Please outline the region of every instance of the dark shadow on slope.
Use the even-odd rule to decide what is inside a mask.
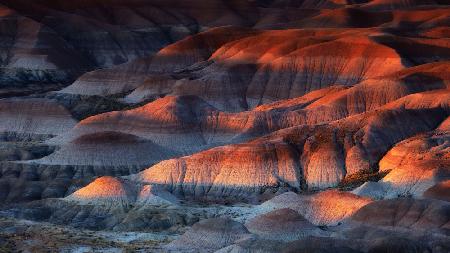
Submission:
[[[371,39],[376,42],[389,47],[395,50],[401,57],[403,65],[410,67],[428,63],[449,60],[450,58],[450,48],[437,46],[435,45],[422,43],[416,40],[415,42],[413,39],[389,35],[383,35],[381,36],[372,36]]]

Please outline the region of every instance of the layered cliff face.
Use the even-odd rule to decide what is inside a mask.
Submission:
[[[183,3],[184,8],[174,1],[170,2],[160,1],[146,1],[120,2],[98,1],[89,3],[85,1],[74,1],[68,4],[64,1],[10,1],[6,0],[1,2],[1,29],[2,39],[0,64],[2,68],[1,75],[2,96],[33,93],[59,89],[69,84],[82,74],[90,70],[114,66],[138,58],[152,55],[163,47],[187,36],[209,28],[227,25],[235,25],[250,26],[256,18],[258,8],[254,4],[238,3],[229,5],[222,1],[211,1],[208,5],[199,0]]]
[[[266,31],[244,29],[236,27],[213,29],[185,39],[163,49],[153,57],[142,59],[116,67],[112,70],[102,70],[91,72],[83,76],[72,85],[61,92],[75,94],[113,94],[132,93],[124,99],[130,103],[152,99],[169,94],[174,95],[198,95],[221,110],[236,111],[245,110],[271,101],[299,96],[308,92],[335,84],[352,85],[367,79],[386,75],[406,67],[448,59],[449,55],[448,44],[443,40],[415,38],[419,35],[404,23],[422,27],[419,32],[447,25],[448,9],[430,10],[403,10],[393,13],[386,12],[387,18],[378,24],[369,25],[366,29],[342,29],[353,25],[346,24],[338,25],[339,29],[327,24],[337,25],[337,20],[320,20],[321,13],[310,20],[318,19],[317,26],[321,28],[333,27],[335,29]],[[329,14],[352,22],[359,28],[361,23],[351,12]],[[301,23],[290,28],[310,27]],[[135,95],[142,93],[146,94],[138,99]],[[360,13],[363,16],[380,13]],[[420,47],[424,50],[414,50]]]
[[[44,224],[78,232],[109,239],[96,245],[77,242],[75,246],[47,245],[47,251],[69,251],[74,247],[90,247],[91,252],[101,251],[105,245],[133,244],[133,251],[177,252],[448,252],[450,156],[450,81],[449,6],[445,1],[381,0],[227,1],[98,0],[94,1],[28,0],[0,0],[0,158],[0,244],[21,246],[20,250],[33,252],[32,245],[51,240],[30,232]]]
[[[407,73],[401,72],[379,82],[371,79],[349,88],[337,86],[317,91],[301,97],[258,107],[251,111],[239,113],[224,113],[195,96],[165,97],[138,108],[126,111],[106,113],[83,120],[72,130],[46,142],[50,145],[57,145],[61,148],[47,157],[22,163],[27,166],[75,166],[75,175],[93,168],[97,172],[81,175],[111,175],[110,173],[122,175],[139,170],[165,159],[191,154],[191,156],[161,162],[134,178],[145,183],[166,185],[169,190],[178,194],[196,197],[235,197],[251,200],[268,188],[317,189],[336,186],[344,179],[353,175],[376,172],[379,161],[391,146],[404,139],[425,131],[431,131],[444,121],[448,114],[448,92],[445,79],[426,76],[435,72],[416,69]],[[241,143],[217,148],[193,154],[202,150],[229,143]],[[410,95],[403,98],[407,94],[430,89],[438,90]],[[398,178],[393,171],[388,177]],[[246,143],[244,141],[269,134]],[[425,86],[421,80],[431,80]],[[429,68],[434,69],[437,64],[430,64]]]
[[[26,94],[60,88],[64,82],[65,85],[92,67],[91,63],[86,57],[75,50],[57,33],[50,28],[41,23],[20,14],[4,5],[0,5],[0,11],[1,35],[2,41],[0,50],[1,54],[0,62],[1,70],[0,74],[1,96],[6,96]],[[70,63],[65,59],[71,59]]]
[[[349,1],[302,1],[298,2],[286,1],[234,1],[230,3],[219,0],[205,2],[196,0],[180,3],[176,1],[97,1],[93,2],[75,1],[68,3],[61,1],[39,1],[31,3],[25,0],[15,1],[3,0],[2,7],[2,83],[8,87],[2,92],[8,96],[39,91],[56,90],[68,84],[86,71],[113,66],[144,57],[150,57],[167,45],[191,35],[211,28],[229,25],[252,28],[369,28],[374,35],[385,36],[393,30],[392,35],[407,35],[421,33],[433,33],[441,31],[448,25],[448,9],[439,1],[414,2],[410,1],[365,1],[361,3]],[[160,61],[166,62],[171,58],[172,70],[182,67],[185,62],[174,59],[186,59],[186,55],[190,55],[191,59],[198,62],[209,58],[206,48],[209,42],[194,40],[197,53],[201,53],[201,57],[192,54],[196,52],[178,52],[182,57],[167,57],[163,54],[150,68],[143,67],[135,68],[135,64],[120,66],[115,70],[102,70],[84,75],[76,83],[79,87],[65,90],[65,92],[82,94],[81,87],[98,86],[105,83],[100,80],[108,81],[112,87],[124,82],[121,87],[97,88],[83,93],[88,95],[127,92],[142,84],[148,75],[157,69],[161,70]],[[352,64],[367,64],[373,62],[370,55],[356,48],[363,44],[367,33],[362,32],[362,39],[355,39],[351,47],[339,47],[340,43],[349,43],[341,38],[332,46],[345,49],[342,53],[333,55],[337,60],[334,72],[343,65],[347,65],[340,81],[351,83],[362,76],[358,71],[364,71],[364,67],[358,70]],[[306,63],[293,62],[289,59],[279,59],[276,64],[289,72],[293,64],[301,66]],[[305,68],[309,73],[299,73],[296,78],[324,79],[316,74],[312,66]],[[275,50],[285,54],[297,47],[299,42],[291,41],[292,36],[281,50]],[[395,42],[395,49],[405,49],[401,44],[410,42],[388,36],[385,40],[389,43]],[[320,87],[336,78],[340,73],[331,73]],[[323,51],[317,55],[310,55],[312,61],[323,62],[317,56],[329,54]],[[242,75],[252,76],[255,69],[251,68],[235,78],[242,79]],[[363,59],[344,60],[349,54],[358,54]],[[222,32],[228,42],[237,38]],[[265,50],[263,45],[254,45],[262,54]],[[260,44],[268,42],[266,36],[256,41]],[[258,72],[264,72],[271,71],[271,66],[266,66]],[[128,79],[133,75],[144,72],[144,76]],[[420,47],[429,47],[426,42],[420,41]],[[420,56],[421,50],[414,58],[431,58]],[[71,64],[67,65],[65,59],[71,59]],[[411,27],[419,27],[418,32]],[[324,40],[337,40],[330,37]],[[324,33],[323,38],[330,33]],[[320,47],[315,52],[321,52]],[[412,56],[414,52],[407,52]]]
[[[448,91],[444,90],[411,95],[388,104],[374,111],[370,111],[323,125],[312,126],[304,125],[277,131],[267,136],[258,138],[250,142],[216,148],[178,159],[164,161],[130,178],[147,184],[162,184],[170,191],[180,196],[220,198],[227,197],[251,200],[269,188],[281,188],[301,190],[336,186],[345,178],[357,173],[370,173],[376,170],[377,163],[381,158],[380,171],[392,170],[382,164],[390,160],[390,147],[399,141],[421,132],[433,130],[440,132],[446,125],[445,121],[448,114]],[[86,120],[68,134],[53,141],[65,143],[62,148],[49,156],[30,163],[49,164],[112,166],[130,166],[137,164],[153,163],[167,156],[177,155],[166,150],[177,150],[178,154],[195,152],[221,142],[207,142],[217,140],[240,141],[248,139],[242,132],[251,132],[255,129],[279,129],[281,124],[275,124],[274,117],[284,118],[282,109],[300,113],[316,108],[315,104],[320,102],[322,91],[299,99],[257,108],[254,113],[262,113],[264,120],[252,121],[262,125],[249,124],[249,120],[256,116],[249,113],[229,114],[219,115],[215,109],[193,96],[181,99],[195,105],[197,117],[177,113],[173,98],[164,98],[138,109],[123,113],[112,113]],[[433,180],[428,183],[418,179],[407,179],[403,173],[406,169],[396,168],[380,182],[386,182],[390,185],[397,180],[410,180],[412,184],[419,180],[423,191],[437,182]],[[445,155],[435,155],[436,170],[428,166],[425,167],[441,180],[446,179]],[[145,113],[149,111],[157,112],[157,108],[165,108],[164,115],[173,117],[165,117],[157,121]],[[353,88],[347,89],[337,88],[333,91],[338,94],[344,91],[350,95]],[[284,124],[305,124],[305,118],[301,117],[296,122],[289,121]],[[227,132],[230,120],[235,123],[234,131]],[[343,97],[335,94],[327,88],[327,94],[334,97]],[[313,97],[316,101],[303,108],[301,102],[308,104]],[[150,149],[145,149],[145,142],[153,143]],[[164,142],[168,136],[175,136],[171,142]],[[445,152],[445,146],[437,148],[437,152]],[[236,124],[236,119],[241,119],[245,124]],[[403,189],[408,192],[410,187],[402,185]],[[389,190],[389,195],[398,194],[393,190]],[[137,150],[132,154],[126,155],[129,150]],[[181,126],[179,132],[172,126]],[[413,171],[411,175],[424,176]],[[115,121],[119,118],[128,124]],[[139,157],[140,152],[150,152]],[[171,124],[170,133],[165,130]],[[405,160],[416,165],[410,158]],[[298,112],[291,110],[299,106]],[[174,114],[167,113],[169,107]],[[91,152],[102,148],[102,152]],[[133,123],[132,118],[141,120]],[[388,127],[390,132],[381,131]],[[152,123],[156,124],[154,128],[150,127]],[[432,141],[438,145],[442,142]],[[116,132],[110,132],[112,127]]]
[[[239,29],[232,27],[212,30],[183,40],[160,51],[155,57],[126,64],[110,70],[90,72],[60,92],[75,94],[118,94],[130,92],[123,100],[133,103],[168,95],[196,95],[219,109],[229,111],[241,111],[278,100],[301,96],[309,92],[336,84],[349,86],[366,80],[375,79],[382,83],[384,77],[415,64],[433,62],[438,56],[448,60],[449,49],[444,41],[435,45],[429,40],[415,40],[379,33],[375,30],[331,30],[320,32],[312,30],[256,31]],[[434,54],[408,53],[408,58],[403,58],[404,52],[411,44],[436,50]],[[164,77],[155,77],[156,73]],[[145,94],[140,97],[136,94]]]
[[[448,153],[449,153],[448,140],[448,118],[433,131],[417,135],[407,139],[399,143],[389,150],[385,156],[379,161],[379,170],[389,172],[383,179],[376,183],[366,184],[355,190],[361,195],[365,195],[377,197],[395,198],[399,196],[414,196],[419,197],[424,194],[426,190],[437,184],[449,179],[450,175]]]
[[[302,185],[311,188],[323,188],[336,186],[348,175],[361,172],[372,172],[378,162],[394,143],[418,133],[436,128],[448,115],[449,92],[443,91],[411,95],[386,105],[377,110],[353,116],[324,125],[310,126],[304,125],[277,131],[267,136],[259,138],[244,144],[220,147],[182,158],[162,162],[141,173],[137,178],[144,182],[168,185],[173,191],[180,191],[184,194],[220,196],[248,191],[259,191],[268,186],[285,186],[300,189]],[[230,194],[225,190],[230,186]]]

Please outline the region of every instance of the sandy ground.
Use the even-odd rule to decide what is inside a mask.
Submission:
[[[170,235],[162,233],[113,232],[82,230],[59,226],[47,223],[43,223],[5,218],[0,218],[0,252],[28,252],[32,253],[51,252],[76,253],[98,252],[107,253],[142,252],[160,252],[161,246],[174,239],[178,235]]]
[[[19,252],[39,253],[44,252],[83,253],[92,252],[113,253],[136,252],[162,252],[162,246],[173,240],[190,227],[180,228],[177,233],[171,232],[127,232],[105,231],[96,231],[73,228],[68,226],[62,226],[44,222],[38,222],[16,219],[5,216],[0,218],[0,253]],[[258,213],[252,205],[241,204],[231,206],[217,205],[194,205],[182,206],[187,210],[198,213],[205,213],[205,216],[214,217],[229,217],[240,222],[244,222]]]

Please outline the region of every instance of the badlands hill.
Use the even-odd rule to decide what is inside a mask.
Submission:
[[[94,0],[13,0],[0,0],[0,220],[13,226],[0,226],[0,245],[17,245],[31,252],[45,239],[22,226],[58,226],[74,231],[123,240],[124,232],[153,252],[449,252],[450,120],[450,5],[444,0],[306,0],[294,1],[278,0],[234,1],[218,0]],[[50,252],[68,250],[67,245],[40,245]],[[96,245],[74,245],[102,252],[107,242]]]
[[[1,0],[0,5],[0,16],[2,45],[0,61],[1,71],[2,96],[9,96],[17,94],[27,94],[58,89],[69,84],[86,71],[109,67],[139,59],[146,56],[151,57],[165,46],[191,35],[216,27],[232,25],[242,27],[262,29],[307,28],[379,28],[383,32],[395,31],[396,35],[424,33],[430,35],[443,33],[448,25],[448,9],[444,1],[406,1],[402,0],[388,1],[237,1],[210,0],[206,2],[198,0],[182,1],[175,0],[167,1],[150,0],[116,1],[105,0],[93,1],[78,0],[69,2],[60,0],[51,1]],[[130,75],[121,75],[115,71],[106,70],[104,81],[127,80]],[[93,73],[83,77],[80,81],[102,83],[94,81],[96,74]],[[205,43],[194,43],[195,47],[204,47]],[[142,79],[138,78],[135,82],[142,83]],[[71,59],[70,64],[64,59]],[[206,53],[202,56],[209,58]]]

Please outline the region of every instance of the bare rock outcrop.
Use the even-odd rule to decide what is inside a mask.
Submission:
[[[4,0],[1,4],[2,41],[0,63],[2,67],[0,83],[9,87],[2,87],[2,94],[7,96],[52,90],[56,90],[68,84],[85,72],[99,68],[109,67],[144,57],[149,57],[165,46],[188,36],[210,28],[228,25],[251,26],[256,23],[259,16],[260,3],[240,1],[231,4],[220,0],[211,1],[207,4],[201,1],[180,2],[176,1],[165,2],[156,0],[152,1],[97,1],[88,3],[84,1],[73,1],[69,4],[63,1],[42,1],[30,3],[23,0],[16,1]],[[67,65],[65,59],[72,59]]]
[[[336,32],[321,35],[311,31],[273,31],[257,32],[249,30],[244,32],[235,28],[219,28],[181,41],[161,50],[154,58],[143,61],[138,61],[106,71],[87,75],[62,91],[69,93],[86,92],[96,94],[115,94],[130,91],[137,88],[155,97],[167,94],[178,95],[197,95],[221,110],[240,111],[262,104],[282,99],[297,97],[314,90],[326,87],[337,83],[351,85],[366,79],[388,74],[404,68],[399,57],[394,50],[367,38],[370,32],[354,32],[350,34]],[[147,83],[159,83],[150,76],[158,72],[165,75],[171,74],[173,77],[165,79],[164,89],[155,89]],[[334,55],[334,48],[345,48],[349,51],[343,51],[338,55]],[[390,64],[383,64],[386,68],[375,68],[377,61]],[[103,76],[110,76],[111,84],[105,83]],[[226,34],[225,39],[218,40],[220,34]],[[102,81],[95,81],[95,75],[99,76]],[[184,68],[181,74],[172,73]],[[194,42],[200,39],[205,42],[195,44]],[[274,92],[277,86],[281,92]],[[354,41],[354,36],[358,36],[358,40]],[[363,55],[356,58],[352,55]],[[222,44],[214,42],[222,40]],[[176,56],[176,60],[169,60]],[[170,69],[164,70],[167,65]],[[291,41],[293,37],[298,39]]]
[[[93,182],[68,196],[66,199],[75,201],[80,202],[94,204],[124,205],[128,205],[134,202],[136,198],[136,193],[133,185],[128,182],[112,177],[105,176],[95,179]]]
[[[384,198],[395,198],[399,196],[412,196],[418,198],[422,196],[425,191],[434,185],[449,179],[450,170],[448,155],[449,148],[448,144],[449,138],[448,132],[449,118],[433,131],[418,135],[403,141],[397,144],[380,160],[379,167],[381,171],[389,172],[383,179],[375,183],[367,183],[354,191],[358,194],[379,199]]]
[[[147,185],[141,186],[127,180],[108,176],[104,176],[96,179],[91,183],[66,197],[65,200],[73,201],[83,205],[101,205],[113,207],[121,207],[119,206],[128,207],[133,205],[144,206],[161,206],[176,205],[180,202],[175,196],[156,185]]]
[[[223,111],[240,111],[281,99],[298,97],[311,91],[337,84],[352,85],[367,79],[379,78],[407,67],[449,59],[449,50],[446,40],[417,38],[388,33],[379,28],[355,29],[332,29],[316,30],[312,29],[292,30],[255,30],[239,27],[221,27],[188,37],[162,49],[153,57],[143,58],[109,69],[90,72],[62,91],[71,94],[122,95],[131,91],[132,95],[125,94],[125,101],[133,103],[166,95],[196,95]],[[280,5],[273,3],[273,8],[261,12],[259,26],[266,27],[283,27],[283,23],[288,23],[287,27],[371,27],[384,26],[402,31],[403,23],[412,23],[429,28],[445,24],[446,9],[407,10],[395,12],[385,11],[380,12],[363,10],[359,6],[312,12],[311,17],[305,17],[299,22],[290,22],[276,18]],[[374,23],[364,24],[370,15]],[[301,12],[303,17],[302,5],[292,12]],[[155,76],[163,75],[163,80]],[[424,50],[413,50],[420,47]]]
[[[49,156],[36,160],[28,161],[27,163],[34,164],[61,165],[90,166],[105,167],[144,167],[179,153],[175,152],[156,144],[151,141],[144,139],[134,135],[111,131],[105,131],[84,135],[68,143]]]
[[[338,224],[352,215],[361,208],[371,202],[371,200],[367,198],[363,198],[347,192],[342,192],[334,190],[330,190],[310,195],[299,195],[292,192],[288,192],[275,197],[268,201],[263,203],[257,208],[258,212],[264,213],[273,210],[277,210],[283,208],[288,208],[294,210],[304,217],[310,222],[315,225],[333,226]]]
[[[448,202],[428,199],[422,200],[407,198],[400,198],[396,199],[375,201],[361,208],[353,216],[346,220],[335,235],[339,238],[344,239],[353,244],[358,249],[365,252],[421,252],[425,251],[432,252],[443,252],[448,251],[448,231],[449,209]]]
[[[371,202],[368,198],[361,198],[347,192],[331,191],[326,191],[324,192],[318,193],[306,198],[303,203],[299,204],[296,210],[314,224],[319,225],[334,225],[338,224],[353,214],[361,208]]]
[[[249,29],[234,27],[225,27],[212,29],[208,31],[194,35],[162,49],[153,57],[141,58],[126,64],[121,65],[108,69],[89,72],[82,76],[71,85],[60,91],[62,93],[92,95],[108,95],[128,92],[137,88],[141,85],[149,82],[153,84],[159,79],[152,78],[152,74],[170,74],[174,71],[186,68],[195,63],[204,61],[208,59],[210,55],[222,45],[226,43],[245,36],[250,36],[256,32]],[[152,95],[157,95],[166,94],[162,90],[158,90]],[[168,78],[170,91],[175,82],[169,82],[172,78]],[[139,90],[149,92],[143,85]],[[145,85],[153,90],[153,86]],[[125,101],[132,102],[129,99]]]
[[[203,220],[197,223],[189,230],[179,238],[169,244],[165,248],[170,252],[211,252],[233,244],[236,240],[242,239],[249,236],[250,234],[243,224],[237,222],[226,218],[215,218]]]
[[[65,135],[49,141],[54,145],[60,145],[61,149],[50,156],[31,162],[37,164],[54,164],[92,166],[137,166],[144,167],[169,158],[189,152],[195,152],[205,144],[201,135],[201,125],[197,118],[212,108],[202,101],[193,97],[175,98],[168,97],[136,109],[125,111],[120,111],[97,115],[84,120],[71,131]],[[171,141],[171,137],[176,138],[176,142]],[[192,110],[185,111],[188,107]]]
[[[448,90],[441,90],[410,95],[372,111],[350,117],[324,125],[302,125],[284,129],[246,143],[219,147],[182,158],[164,161],[131,179],[145,183],[159,184],[178,196],[215,199],[226,197],[232,199],[258,200],[260,194],[269,189],[281,188],[299,190],[306,188],[322,188],[336,185],[348,174],[370,170],[395,143],[417,133],[435,129],[447,115]],[[318,102],[324,94],[319,91],[304,97],[257,108],[252,112],[233,114],[219,113],[211,106],[196,97],[168,97],[134,110],[104,114],[87,119],[72,131],[54,140],[62,148],[46,158],[23,163],[28,167],[65,166],[72,171],[67,178],[71,179],[74,174],[88,181],[91,176],[115,175],[119,176],[137,172],[146,166],[177,155],[193,152],[226,142],[237,142],[281,128],[295,125],[305,121],[303,117],[286,120],[293,109],[300,113],[327,105]],[[323,91],[331,96],[354,89],[331,88]],[[235,175],[242,175],[243,165],[248,176],[236,179]],[[166,136],[176,136],[182,137],[169,142]],[[328,154],[331,159],[325,161],[320,154]],[[67,193],[65,189],[55,196]],[[360,164],[356,169],[349,165]],[[385,126],[389,126],[390,131],[384,131]],[[192,108],[187,113],[184,108]]]
[[[408,229],[433,231],[444,234],[448,233],[449,210],[450,206],[448,202],[436,200],[397,199],[393,200],[384,200],[373,202],[365,206],[356,212],[351,218],[349,222],[355,222],[361,224],[372,226],[391,227],[408,228]]]
[[[306,113],[301,110],[312,102],[328,94],[340,91],[343,87],[337,86],[311,93],[303,97],[294,99],[281,103],[257,108],[253,111],[238,113],[223,113],[196,96],[165,97],[132,110],[107,113],[94,116],[81,121],[76,127],[62,136],[48,142],[54,145],[61,145],[61,149],[50,156],[33,162],[43,164],[92,165],[98,166],[129,165],[150,165],[168,158],[193,153],[222,144],[239,142],[268,133],[272,131],[306,122],[307,118],[300,115]],[[315,121],[326,121],[330,119],[326,118]]]
[[[279,209],[256,217],[246,222],[245,225],[250,232],[259,236],[264,239],[279,241],[292,241],[313,235],[318,236],[325,233],[325,232],[316,227],[297,212],[288,208]]]
[[[35,137],[38,139],[56,136],[66,132],[76,125],[77,122],[71,115],[68,110],[53,100],[43,99],[27,99],[14,98],[10,99],[4,99],[0,100],[0,132],[7,141],[9,134],[13,140],[15,135],[19,140],[21,136],[26,139],[28,135],[31,138]]]
[[[2,42],[0,46],[0,83],[1,87],[0,96],[2,97],[14,95],[29,94],[35,92],[41,92],[61,87],[61,83],[66,84],[72,81],[77,77],[88,69],[93,68],[89,59],[75,50],[57,33],[49,27],[31,18],[16,12],[16,11],[1,4],[0,7],[0,27]],[[70,65],[65,59],[71,59]]]
[[[141,189],[138,195],[136,200],[138,205],[153,205],[157,206],[170,205],[176,205],[180,202],[178,198],[177,198],[169,192],[157,185],[144,185]]]
[[[104,176],[96,179],[91,183],[73,193],[65,198],[67,200],[76,202],[85,205],[96,205],[119,206],[123,206],[125,207],[133,205],[145,206],[148,205],[158,206],[169,205],[176,205],[180,202],[177,198],[157,185],[137,185],[130,181],[124,179],[108,176]]]
[[[283,185],[297,189],[305,185],[301,180],[305,180],[306,186],[312,188],[323,188],[335,186],[344,178],[347,172],[345,166],[347,159],[355,159],[355,155],[359,155],[356,160],[368,164],[360,170],[369,171],[395,143],[418,133],[435,129],[448,116],[448,90],[414,94],[390,103],[376,110],[335,121],[327,125],[308,126],[304,125],[284,129],[246,143],[220,147],[198,153],[190,156],[164,161],[144,171],[137,176],[137,180],[148,183],[153,183],[167,185],[170,190],[181,194],[197,196],[208,196],[240,195],[240,191],[245,192],[259,192],[262,188]],[[234,176],[243,171],[247,172],[247,177],[239,177],[238,183]],[[359,152],[350,152],[356,148]],[[330,159],[321,159],[324,155]],[[242,170],[244,165],[247,170]]]
[[[325,87],[331,83],[352,84],[359,79],[392,70],[408,63],[417,64],[448,58],[448,47],[444,42],[438,43],[423,39],[405,38],[412,34],[415,38],[426,29],[439,29],[446,26],[447,8],[442,8],[440,1],[415,2],[411,1],[370,1],[364,4],[346,1],[303,1],[296,3],[289,1],[238,1],[230,3],[220,0],[211,1],[207,4],[198,0],[180,3],[176,0],[165,2],[156,0],[148,1],[99,1],[88,3],[79,0],[69,4],[62,1],[43,1],[35,2],[3,0],[2,5],[2,49],[0,61],[2,76],[0,81],[8,86],[1,91],[4,96],[27,94],[60,89],[84,73],[74,84],[63,91],[70,94],[99,95],[116,94],[130,92],[137,88],[161,94],[161,90],[157,91],[145,84],[155,72],[173,76],[178,82],[167,89],[172,95],[203,94],[205,99],[229,110],[241,110],[276,99],[298,96],[314,89]],[[305,31],[250,31],[250,28],[308,28],[329,28],[325,33],[313,30]],[[377,61],[391,63],[389,68],[373,68]],[[240,103],[236,105],[220,99],[219,92],[227,92],[227,100]],[[342,55],[332,55],[327,52],[338,46]],[[233,25],[234,29],[222,28],[202,34],[207,29]],[[277,86],[288,89],[278,94],[272,93]],[[419,31],[411,31],[408,24],[420,27]],[[198,87],[196,91],[187,89],[193,82]],[[236,58],[229,53],[247,51]],[[131,103],[148,97],[124,100]],[[230,62],[219,56],[226,56],[236,63]],[[407,48],[419,47],[426,50],[413,50]],[[179,40],[191,35],[195,36],[184,41]],[[217,79],[226,84],[222,88]],[[258,51],[252,51],[248,43]],[[366,50],[367,46],[378,50]],[[68,65],[64,59],[72,59]],[[173,74],[183,69],[180,75]],[[349,28],[341,31],[335,28]],[[264,61],[279,58],[272,62]]]
[[[9,161],[2,163],[0,171],[0,185],[2,192],[0,200],[4,203],[17,203],[48,198],[62,198],[85,186],[91,182],[96,178],[107,175],[117,177],[139,172],[140,168],[135,166],[115,166],[111,167],[105,166],[83,166],[61,165],[35,164],[26,163],[22,161]]]
[[[0,97],[8,97],[0,100],[0,220],[21,224],[18,228],[0,228],[0,244],[12,241],[29,246],[37,243],[28,231],[21,237],[15,234],[26,227],[53,226],[88,234],[102,234],[119,241],[142,240],[156,252],[265,252],[421,252],[440,253],[449,251],[450,107],[450,7],[444,0],[207,0],[34,0],[0,0]]]
[[[380,158],[392,145],[416,132],[428,129],[445,115],[447,90],[448,78],[442,70],[448,65],[444,62],[424,65],[393,74],[382,79],[369,79],[350,88],[335,86],[315,91],[301,97],[281,101],[260,106],[251,111],[236,113],[224,113],[196,96],[165,97],[135,109],[101,114],[84,120],[71,131],[49,142],[63,146],[56,153],[32,163],[49,164],[111,166],[135,166],[143,168],[168,158],[190,154],[219,145],[237,143],[282,129],[286,129],[251,142],[209,150],[185,159],[207,169],[216,163],[222,170],[221,163],[235,164],[237,169],[243,164],[247,164],[251,173],[264,161],[270,171],[278,165],[280,172],[266,173],[260,184],[275,185],[277,181],[284,187],[293,187],[297,189],[304,187],[303,180],[310,188],[322,188],[336,185],[347,175],[373,170]],[[387,143],[381,147],[377,139],[384,126],[378,122],[384,122],[400,130],[398,135],[391,138],[381,138]],[[420,122],[415,129],[402,126],[401,121],[406,119]],[[216,153],[213,163],[206,164],[200,159]],[[235,158],[244,155],[258,158],[238,162]],[[210,191],[219,192],[227,185],[225,176],[221,185]],[[402,98],[408,94],[439,89],[434,93],[417,94]],[[253,188],[256,184],[244,185],[248,192],[255,192]],[[178,163],[166,161],[157,166],[164,170],[165,165]],[[208,174],[206,182],[215,180],[216,174]],[[436,116],[420,111],[427,107]],[[167,184],[163,179],[149,182]],[[418,121],[423,112],[427,121]],[[162,177],[165,173],[155,172],[155,177]],[[341,119],[328,125],[313,126]],[[169,142],[167,136],[178,136]],[[356,137],[364,133],[367,139]],[[317,159],[326,154],[329,159]],[[281,155],[288,157],[280,163]],[[183,187],[176,190],[183,194]],[[236,154],[232,160],[230,154]],[[278,135],[285,136],[279,140]],[[210,186],[200,186],[206,189]]]

